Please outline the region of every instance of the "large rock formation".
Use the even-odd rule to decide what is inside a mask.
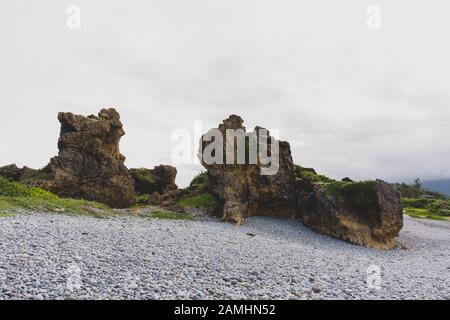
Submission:
[[[279,169],[274,175],[261,175],[261,169],[264,167],[258,159],[257,164],[250,164],[247,157],[245,164],[224,164],[208,163],[201,158],[203,166],[208,170],[208,190],[223,202],[223,219],[242,224],[246,217],[255,215],[288,216],[298,218],[307,226],[319,232],[360,245],[383,249],[391,249],[395,244],[394,240],[402,227],[403,216],[399,193],[395,191],[391,185],[381,181],[353,182],[349,179],[338,182],[316,173],[314,169],[295,166],[292,160],[289,143],[268,139],[270,135],[258,137],[258,144],[262,138],[279,144],[278,152],[269,142],[268,149],[270,155],[279,157]],[[225,155],[227,141],[225,135],[226,129],[245,129],[242,118],[233,114],[218,127],[223,137],[223,154]],[[202,138],[198,154],[203,153],[214,140],[208,132]],[[256,127],[254,132],[258,133],[262,128]]]
[[[271,143],[277,140],[271,140],[268,131],[266,136],[262,136],[263,128],[256,127],[252,134],[258,133],[257,145],[264,139],[268,140],[268,149],[272,156],[279,158],[279,168],[277,173],[273,175],[262,175],[261,171],[264,166],[258,157],[256,164],[251,164],[247,156],[245,164],[237,164],[237,151],[235,153],[234,164],[226,164],[226,129],[241,129],[245,132],[246,128],[242,125],[243,121],[239,116],[232,115],[221,124],[218,129],[222,133],[224,142],[223,147],[223,164],[207,164],[202,158],[202,163],[208,171],[209,181],[209,191],[223,202],[223,219],[241,224],[246,217],[256,215],[287,216],[295,216],[295,174],[289,144],[285,142],[279,142],[279,150],[271,149]],[[203,152],[210,142],[204,141],[200,144],[199,155]],[[248,138],[246,138],[246,147],[248,152]],[[235,151],[237,150],[237,144],[235,144]]]
[[[177,173],[177,169],[175,167],[168,165],[160,165],[156,166],[152,169],[141,168],[137,169],[130,169],[129,171],[135,183],[135,190],[137,194],[152,194],[155,192],[162,194],[172,190],[179,189],[175,183]]]
[[[61,124],[60,136],[58,141],[59,155],[51,159],[50,164],[52,179],[43,185],[43,187],[63,197],[74,197],[97,201],[119,208],[131,206],[135,200],[135,196],[133,180],[124,164],[125,157],[119,152],[119,141],[125,133],[121,122],[119,113],[114,109],[102,109],[96,117],[92,115],[87,117],[70,113],[58,113],[58,119]]]

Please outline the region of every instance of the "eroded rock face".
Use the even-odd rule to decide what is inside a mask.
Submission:
[[[325,234],[356,244],[381,249],[391,249],[395,247],[395,239],[398,235],[403,225],[403,212],[399,193],[389,184],[380,180],[361,182],[334,182],[327,184],[316,184],[304,180],[297,182],[299,187],[298,206],[300,217],[304,225],[318,232]]]
[[[119,141],[125,133],[121,122],[119,113],[114,109],[102,109],[96,117],[92,115],[87,117],[70,113],[58,113],[58,119],[62,125],[58,142],[59,155],[51,159],[50,166],[53,178],[47,183],[43,187],[63,197],[71,197],[88,199],[108,204],[112,207],[122,208],[131,206],[135,200],[134,183],[124,164],[125,158],[119,151]]]
[[[279,142],[279,171],[273,175],[260,175],[261,164],[208,164],[202,161],[203,166],[208,170],[208,190],[223,202],[223,219],[241,224],[247,217],[256,215],[287,216],[297,218],[313,230],[356,244],[382,249],[389,249],[395,247],[395,240],[403,224],[403,215],[400,194],[390,185],[382,181],[354,182],[350,179],[335,181],[316,173],[314,169],[295,166],[292,160],[290,148],[288,142]],[[245,129],[242,118],[233,114],[218,127],[224,138],[226,129]],[[203,152],[210,143],[202,140],[199,151]],[[257,126],[254,131],[261,130]]]
[[[156,166],[152,169],[141,168],[137,169],[130,169],[129,171],[135,183],[135,190],[137,194],[152,194],[156,192],[163,194],[169,191],[179,189],[175,182],[177,171],[175,167],[168,165],[160,165]]]
[[[242,118],[232,115],[221,123],[218,128],[223,137],[224,164],[208,164],[202,159],[203,166],[208,170],[209,182],[209,191],[223,202],[223,219],[241,224],[246,217],[256,215],[285,216],[295,216],[295,173],[289,145],[287,142],[279,142],[279,168],[277,173],[273,175],[261,175],[262,165],[258,159],[257,164],[249,164],[249,160],[242,164],[226,164],[225,154],[226,146],[226,129],[241,129],[245,131]],[[200,146],[200,155],[209,143],[204,141]],[[254,133],[259,132],[262,128],[256,126]],[[268,149],[275,153],[270,143]],[[265,138],[259,135],[259,139]]]

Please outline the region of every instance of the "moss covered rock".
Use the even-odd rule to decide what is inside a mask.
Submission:
[[[167,165],[160,165],[155,167],[152,169],[143,168],[133,169],[128,170],[134,181],[135,185],[135,191],[138,195],[142,195],[146,194],[149,195],[155,192],[162,194],[172,190],[176,190],[178,188],[175,182],[177,171],[175,167]]]

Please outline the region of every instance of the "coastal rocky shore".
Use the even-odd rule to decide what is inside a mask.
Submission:
[[[403,226],[403,213],[400,194],[393,186],[380,180],[356,182],[348,178],[338,181],[320,175],[313,169],[293,164],[289,142],[275,140],[268,131],[258,126],[251,132],[246,132],[242,118],[233,114],[218,125],[218,131],[224,135],[223,154],[228,148],[224,133],[228,130],[242,130],[246,135],[246,144],[251,134],[256,134],[258,149],[263,142],[269,141],[266,151],[280,162],[275,174],[267,175],[261,174],[266,166],[258,159],[254,164],[248,160],[242,164],[210,164],[201,159],[206,172],[195,178],[188,188],[179,189],[175,182],[177,169],[168,165],[160,165],[153,168],[128,169],[125,165],[125,157],[120,153],[119,142],[125,131],[118,112],[111,108],[102,110],[96,115],[85,116],[64,112],[57,114],[61,127],[58,143],[58,153],[44,169],[36,170],[9,165],[0,168],[0,175],[31,187],[38,187],[64,198],[79,198],[103,203],[113,208],[127,208],[137,205],[157,205],[166,210],[177,212],[216,215],[227,221],[242,224],[250,217],[261,216],[294,218],[315,231],[356,244],[381,249],[393,249],[396,245],[395,239]],[[212,143],[206,139],[199,142],[199,155]]]

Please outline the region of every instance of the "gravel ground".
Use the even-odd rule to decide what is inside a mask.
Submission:
[[[450,299],[450,223],[405,217],[405,224],[399,238],[400,248],[390,251],[382,251],[355,246],[329,237],[317,234],[295,221],[259,217],[249,219],[245,226],[237,226],[215,220],[189,221],[161,220],[135,217],[102,219],[35,213],[0,218],[0,299],[337,299]]]

